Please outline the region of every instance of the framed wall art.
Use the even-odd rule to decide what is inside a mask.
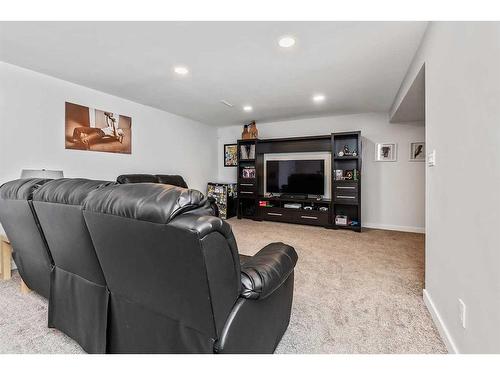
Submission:
[[[65,148],[68,149],[117,153],[131,154],[132,121],[131,117],[112,112],[92,108],[72,103],[65,102]]]
[[[397,160],[397,144],[395,143],[377,143],[375,149],[375,161],[388,161],[393,162]]]
[[[409,146],[409,161],[425,161],[425,154],[426,156],[425,149],[425,142],[411,142]]]
[[[224,147],[224,167],[235,167],[238,165],[237,154],[237,144],[225,144]]]

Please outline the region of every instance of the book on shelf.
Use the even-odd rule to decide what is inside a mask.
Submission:
[[[251,144],[249,145],[240,145],[240,159],[243,160],[248,160],[255,159],[255,144]]]

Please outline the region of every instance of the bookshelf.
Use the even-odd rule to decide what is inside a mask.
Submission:
[[[333,205],[331,223],[336,228],[343,228],[361,232],[361,182],[362,152],[361,131],[352,132],[332,133],[331,138],[332,162],[332,201]]]
[[[237,192],[238,199],[237,204],[237,215],[238,219],[245,218],[255,218],[257,211],[257,178],[256,163],[257,139],[250,139],[248,140],[237,140],[237,147],[238,161]]]

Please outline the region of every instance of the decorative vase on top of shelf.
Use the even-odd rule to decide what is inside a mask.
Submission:
[[[256,122],[254,121],[252,121],[249,125],[248,129],[250,134],[251,139],[257,139],[258,137],[258,130],[256,126]]]
[[[248,125],[244,125],[242,135],[242,137],[240,137],[244,140],[250,139],[250,134],[248,130]]]
[[[242,139],[244,140],[248,140],[257,139],[258,137],[258,129],[257,129],[255,121],[252,121],[252,122],[246,125],[244,125],[244,128],[242,134]]]

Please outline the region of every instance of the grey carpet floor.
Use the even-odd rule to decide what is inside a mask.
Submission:
[[[296,267],[294,299],[290,325],[277,349],[276,353],[446,353],[446,349],[423,303],[422,294],[424,274],[424,235],[378,230],[367,230],[360,234],[342,230],[337,231],[320,228],[287,224],[230,219],[241,254],[252,255],[269,242],[282,241],[294,246],[299,255],[299,261]],[[23,296],[19,291],[19,277],[16,273],[11,281],[0,281],[0,353],[79,353],[83,350],[72,340],[57,330],[47,328],[47,302],[32,292]]]

